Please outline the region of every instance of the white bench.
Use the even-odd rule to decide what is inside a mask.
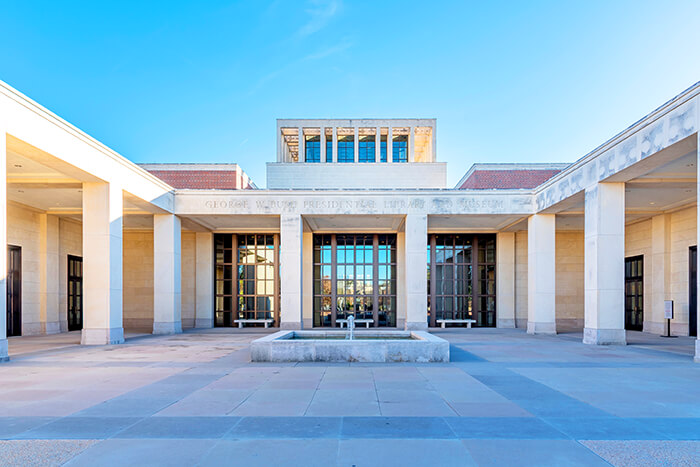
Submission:
[[[238,324],[238,328],[242,328],[244,323],[263,323],[265,324],[265,328],[268,328],[270,324],[275,320],[271,319],[238,319],[233,321]]]
[[[440,323],[442,328],[445,328],[446,323],[447,324],[460,324],[465,323],[467,324],[467,328],[471,328],[473,323],[477,321],[473,319],[438,319],[436,323]]]
[[[370,324],[374,323],[374,319],[356,319],[353,321],[357,324],[362,324],[362,323],[366,324],[366,328],[370,328]],[[346,319],[337,319],[336,322],[341,324],[340,325],[341,329],[342,328],[347,325],[348,320]]]

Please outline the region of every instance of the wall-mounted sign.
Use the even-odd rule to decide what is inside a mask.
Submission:
[[[665,319],[674,319],[673,312],[674,314],[673,300],[665,300],[664,303],[664,307]]]

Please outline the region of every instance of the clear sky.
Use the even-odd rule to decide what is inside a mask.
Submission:
[[[112,1],[3,1],[0,7],[0,79],[4,81],[135,162],[238,162],[261,188],[265,185],[265,162],[275,160],[275,118],[367,118],[434,117],[438,119],[438,160],[448,161],[448,182],[453,185],[474,162],[572,162],[700,79],[700,32],[697,1],[533,1],[491,2],[318,0],[314,1]]]

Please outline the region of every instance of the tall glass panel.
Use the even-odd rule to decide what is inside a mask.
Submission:
[[[375,162],[376,158],[376,145],[375,136],[362,136],[359,141],[358,157],[358,161],[362,163],[371,163]]]
[[[472,319],[476,321],[475,326],[496,326],[496,292],[495,288],[496,258],[496,241],[494,235],[460,235],[430,235],[428,241],[428,272],[427,281],[430,325],[435,326],[440,319]]]
[[[333,145],[332,134],[331,136],[327,135],[326,144],[326,162],[330,164],[333,160]]]
[[[349,135],[347,136],[338,136],[338,163],[354,163],[354,135]]]
[[[393,138],[392,147],[392,161],[396,163],[401,163],[408,162],[408,137],[405,135],[398,135]]]
[[[320,162],[320,135],[318,136],[306,136],[305,151],[305,161],[308,163],[316,163]]]
[[[314,326],[333,326],[338,320],[345,319],[352,315],[357,319],[370,319],[373,326],[396,326],[396,235],[350,234],[337,235],[314,235]]]
[[[242,319],[251,320],[261,320],[272,319],[274,323],[278,321],[278,276],[276,244],[276,235],[251,235],[215,234],[215,326],[234,326],[236,320]]]

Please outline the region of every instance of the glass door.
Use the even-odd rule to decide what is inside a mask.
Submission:
[[[22,275],[21,247],[17,246],[8,245],[7,250],[8,269],[7,273],[6,292],[6,309],[7,331],[7,336],[21,336],[21,325],[22,319],[21,315],[22,303],[21,293]]]
[[[315,234],[314,239],[313,265],[314,327],[336,327],[338,319],[346,319],[351,315],[358,319],[370,319],[373,327],[396,327],[396,235],[356,234]]]
[[[69,331],[81,330],[83,326],[83,311],[82,307],[83,301],[83,279],[82,268],[83,262],[81,257],[68,255],[67,290],[67,322]]]
[[[433,234],[428,237],[428,265],[427,276],[428,298],[428,317],[429,325],[435,327],[439,319],[473,319],[477,322],[473,326],[492,327],[496,326],[496,244],[495,235],[451,234]]]
[[[642,331],[643,327],[643,256],[636,256],[625,259],[625,330],[633,330]]]

